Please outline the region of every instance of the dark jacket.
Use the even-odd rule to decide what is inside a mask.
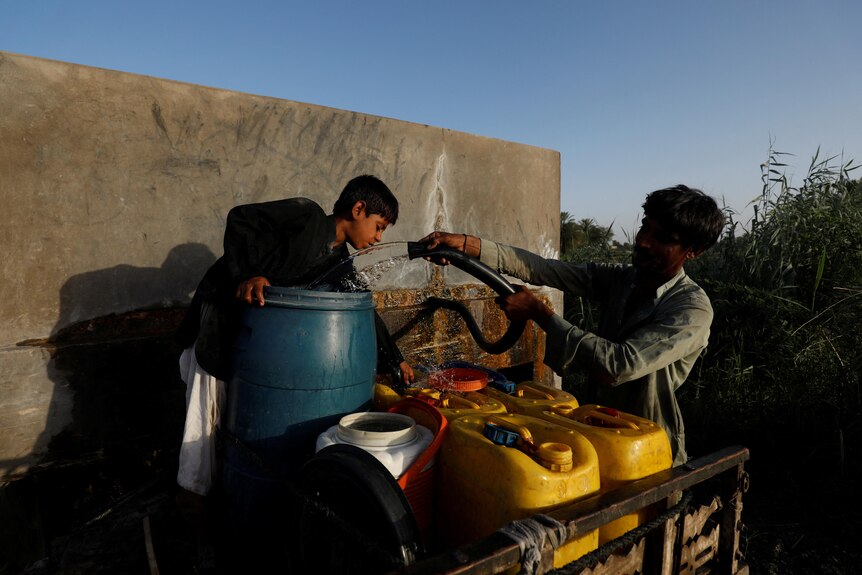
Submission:
[[[316,279],[333,266],[350,256],[345,244],[334,250],[330,247],[335,239],[335,215],[326,215],[318,204],[308,198],[291,198],[269,202],[237,206],[229,212],[224,237],[224,255],[209,268],[200,283],[178,334],[179,342],[184,348],[194,344],[198,363],[209,373],[224,381],[229,381],[232,345],[238,332],[241,310],[246,304],[234,296],[240,282],[256,276],[262,276],[275,286],[303,286]],[[376,316],[378,347],[378,370],[404,361],[381,320]]]

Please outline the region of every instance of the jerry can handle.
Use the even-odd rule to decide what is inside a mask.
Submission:
[[[480,408],[479,404],[462,397],[444,392],[440,397],[442,407],[447,408],[463,408],[476,410]]]
[[[408,388],[405,393],[409,396],[413,397],[422,398],[427,398],[437,400],[440,394],[435,390],[428,388]]]
[[[571,403],[560,403],[549,407],[549,411],[554,414],[566,417],[571,415],[576,409]]]
[[[589,410],[584,413],[585,418],[591,418],[599,420],[605,423],[610,427],[636,430],[640,430],[640,427],[635,423],[617,416],[610,415],[599,410]]]
[[[414,398],[427,404],[436,407],[440,407],[441,402],[436,393],[432,390],[421,388],[422,389],[412,388],[408,388],[405,392],[405,397],[409,397]]]
[[[533,394],[536,398],[540,399],[553,400],[554,396],[551,394],[538,389],[534,387],[527,385],[523,384],[517,387],[517,396],[522,398],[529,394]]]

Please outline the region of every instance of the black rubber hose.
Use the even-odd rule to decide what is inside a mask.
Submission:
[[[522,321],[514,321],[510,323],[509,327],[502,337],[494,343],[488,341],[465,305],[458,301],[444,298],[430,297],[426,301],[431,307],[448,309],[460,313],[466,324],[468,329],[479,347],[488,354],[500,354],[510,349],[520,338],[527,323]]]
[[[408,242],[408,255],[411,260],[420,257],[438,257],[447,259],[452,265],[473,276],[487,285],[500,295],[509,295],[516,292],[512,284],[490,267],[460,251],[445,247],[438,247],[430,250],[423,244],[416,242]],[[510,349],[520,338],[526,326],[526,321],[512,321],[507,330],[501,338],[495,342],[489,342],[484,336],[475,320],[463,303],[448,299],[432,297],[426,301],[430,305],[455,311],[463,317],[472,336],[482,350],[490,354],[500,354]]]
[[[460,251],[448,247],[442,246],[429,250],[425,245],[418,242],[408,242],[408,256],[411,260],[420,257],[438,257],[447,259],[452,265],[472,275],[490,287],[500,295],[510,295],[516,291],[512,284],[490,267],[478,260]]]

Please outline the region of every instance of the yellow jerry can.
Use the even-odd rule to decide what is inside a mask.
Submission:
[[[378,383],[375,387],[374,402],[375,410],[384,411],[405,397],[414,397],[438,408],[449,421],[464,415],[491,414],[499,413],[504,415],[507,411],[505,405],[490,396],[475,392],[442,391],[432,388],[408,388],[400,395],[388,385]]]
[[[444,392],[439,394],[436,406],[450,421],[457,418],[467,415],[477,415],[506,414],[506,408],[502,403],[491,397],[477,392]]]
[[[402,395],[396,391],[390,386],[384,383],[378,381],[374,386],[374,391],[372,401],[374,411],[384,412],[389,410],[392,406],[403,399]]]
[[[550,511],[597,492],[599,488],[598,458],[594,448],[584,436],[568,428],[530,416],[497,414],[493,415],[467,415],[450,422],[449,433],[440,451],[438,515],[437,519],[438,541],[444,549],[469,543],[491,534],[511,521]],[[554,567],[558,568],[597,548],[598,532],[593,531],[564,544],[555,551]]]
[[[578,403],[574,396],[562,390],[528,381],[517,384],[514,394],[509,394],[489,386],[485,388],[481,392],[503,403],[509,413],[539,416],[542,411],[549,409],[552,405],[564,404],[572,408],[578,408]]]
[[[624,484],[670,468],[672,464],[671,446],[665,430],[652,421],[611,408],[595,405],[587,405],[572,409],[558,404],[543,412],[541,416],[545,420],[578,431],[592,443],[598,455],[602,492],[608,492]],[[599,528],[599,545],[603,544],[648,521],[656,515],[655,507],[651,506],[625,516]]]

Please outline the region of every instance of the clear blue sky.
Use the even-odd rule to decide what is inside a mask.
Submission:
[[[438,126],[558,150],[562,161],[561,209],[618,229],[633,230],[646,191],[683,182],[724,200],[747,220],[746,204],[760,192],[760,168],[773,137],[776,149],[797,155],[790,159],[794,185],[800,182],[815,151],[862,161],[862,7],[860,0],[623,1],[532,0],[233,1],[3,0],[0,4],[0,50],[316,104]]]

